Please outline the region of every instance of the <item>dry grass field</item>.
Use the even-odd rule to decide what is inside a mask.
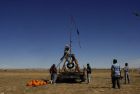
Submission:
[[[140,74],[137,74],[139,73],[135,71],[130,73],[131,79],[131,83],[129,84],[123,84],[124,80],[121,81],[121,89],[112,89],[111,86],[110,71],[108,70],[93,70],[92,78],[92,82],[90,84],[82,83],[58,83],[54,85],[53,84],[49,84],[45,86],[31,87],[27,87],[26,84],[29,81],[35,79],[39,79],[37,80],[44,79],[48,80],[50,79],[49,74],[47,70],[0,70],[0,94],[140,94]]]

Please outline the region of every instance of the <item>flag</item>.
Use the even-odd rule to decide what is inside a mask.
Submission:
[[[79,36],[79,30],[77,28],[77,33]]]
[[[80,38],[79,33],[80,35],[78,28],[77,29],[77,33],[78,37],[79,47],[81,48]]]

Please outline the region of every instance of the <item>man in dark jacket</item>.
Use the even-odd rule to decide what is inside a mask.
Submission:
[[[53,64],[50,69],[51,79],[52,83],[56,83],[57,77],[57,69],[55,65],[56,64]]]
[[[89,64],[87,64],[87,70],[86,68],[87,72],[87,83],[90,83],[91,79],[91,68]]]

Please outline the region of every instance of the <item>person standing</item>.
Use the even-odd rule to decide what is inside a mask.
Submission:
[[[87,73],[87,83],[90,83],[91,79],[91,69],[90,64],[87,64],[87,69],[86,67]]]
[[[84,75],[83,81],[86,81],[87,79],[87,70],[85,66],[83,66],[83,77]]]
[[[117,62],[117,59],[113,59],[113,65],[111,67],[111,72],[112,84],[112,88],[116,88],[116,82],[118,87],[120,90],[120,66]]]
[[[64,54],[60,60],[62,61],[64,58],[68,58],[67,57],[70,53],[70,49],[69,45],[65,45],[64,52]]]
[[[126,84],[127,80],[129,84],[130,83],[129,72],[129,70],[128,63],[125,63],[124,72],[125,84]]]
[[[55,65],[56,64],[53,64],[50,69],[51,79],[52,83],[54,83],[55,85],[57,78],[57,69]]]

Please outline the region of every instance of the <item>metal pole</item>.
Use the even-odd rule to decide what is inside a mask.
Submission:
[[[72,38],[71,34],[72,32],[70,30],[70,55],[72,51],[72,41],[71,36]]]

